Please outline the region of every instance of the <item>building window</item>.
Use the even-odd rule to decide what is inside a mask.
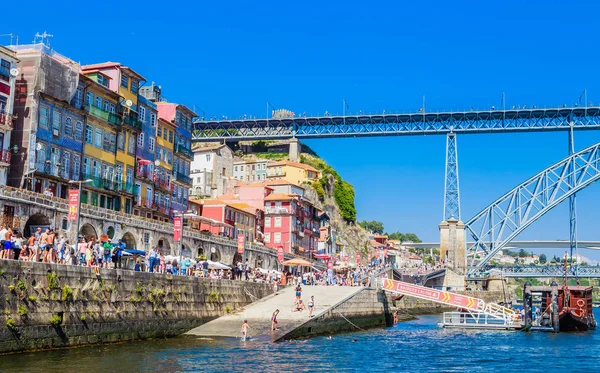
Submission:
[[[83,176],[87,178],[90,174],[90,159],[86,157],[84,157],[83,170]]]
[[[55,109],[53,109],[52,118],[52,127],[53,133],[57,135],[60,133],[61,125],[61,112]]]
[[[127,88],[128,88],[129,84],[129,80],[128,76],[127,76],[123,74],[121,77],[121,86]]]
[[[81,121],[77,121],[75,127],[75,140],[77,140],[81,141],[82,139],[83,125]]]
[[[163,132],[163,139],[166,140],[167,140],[167,129],[165,128]]]
[[[280,232],[276,232],[275,234],[274,232],[274,243],[280,243],[281,241],[281,234]]]
[[[173,132],[171,131],[169,131],[169,142],[172,143],[173,143]]]
[[[279,228],[277,227],[281,227],[281,217],[275,217],[274,227]]]
[[[167,154],[167,162],[170,166],[172,163],[172,154],[173,153],[169,152]]]
[[[154,152],[155,148],[155,139],[153,137],[149,137],[148,142],[148,149],[150,152]]]
[[[139,106],[138,119],[144,123],[146,122],[146,108],[142,106]]]
[[[40,127],[47,128],[48,128],[48,121],[49,111],[48,107],[44,106],[40,106],[39,113],[40,118],[39,119],[39,123]]]
[[[137,93],[139,88],[139,81],[132,79],[131,82],[131,92],[133,93]]]
[[[117,113],[116,112],[116,106],[113,102],[109,103],[108,107],[108,111],[113,114]]]
[[[93,142],[93,128],[91,125],[87,124],[86,123],[85,138],[85,142],[89,144],[92,144]]]
[[[75,93],[75,95],[73,99],[73,106],[75,106],[77,108],[81,108],[83,99],[83,89],[82,87],[78,87]]]
[[[10,67],[11,65],[9,61],[2,59],[0,61],[0,80],[3,80],[8,82],[10,78]]]
[[[211,161],[211,154],[206,154],[206,161],[209,162]]]
[[[270,228],[271,226],[271,219],[270,217],[266,217],[265,220],[265,226],[266,228]]]
[[[125,133],[120,131],[117,137],[117,149],[121,151],[124,151],[125,149]]]
[[[96,96],[96,101],[95,99],[96,104],[95,106],[100,109],[104,108],[103,107],[103,101],[102,97],[98,96]]]
[[[139,148],[143,148],[144,144],[144,133],[140,133],[138,136],[138,139],[137,144]]]
[[[96,134],[94,137],[94,146],[98,147],[98,148],[102,149],[102,131],[100,128],[96,128]]]
[[[264,237],[265,243],[270,243],[271,234],[269,233],[265,233]]]
[[[156,115],[155,113],[151,113],[150,118],[150,125],[153,127],[155,127],[156,123]]]
[[[157,137],[161,137],[162,135],[162,126],[160,125],[158,125],[157,132]]]
[[[91,106],[93,105],[94,99],[94,94],[91,92],[86,92],[86,105]]]
[[[105,87],[108,87],[109,85],[109,81],[107,77],[101,74],[97,74],[97,82],[101,85]]]
[[[112,134],[108,131],[104,131],[103,142],[103,149],[108,152],[112,152],[113,150],[112,144],[114,144],[114,142],[112,139]]]
[[[131,134],[129,134],[128,143],[128,153],[131,154],[135,154],[135,137]]]
[[[73,179],[78,180],[80,179],[80,156],[78,155],[74,155],[73,158],[73,166],[72,171]]]
[[[67,117],[65,121],[65,123],[64,132],[66,136],[72,137],[73,135],[72,130],[73,132],[73,127],[72,118],[68,117]]]

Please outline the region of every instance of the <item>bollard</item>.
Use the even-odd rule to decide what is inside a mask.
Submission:
[[[554,333],[559,333],[560,329],[559,313],[558,296],[558,287],[557,283],[553,281],[551,285],[551,313],[552,325]]]

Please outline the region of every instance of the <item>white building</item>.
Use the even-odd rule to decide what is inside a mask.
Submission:
[[[191,170],[190,174],[193,184],[190,195],[196,197],[209,197],[214,198],[221,195],[232,192],[235,181],[233,177],[233,151],[227,146],[222,144],[213,146],[201,147],[197,147],[193,149],[194,155],[194,159],[191,163]]]
[[[13,129],[13,111],[15,87],[15,83],[19,73],[17,69],[17,64],[18,60],[15,52],[0,45],[0,185],[7,185],[8,170],[11,162],[11,133]],[[13,153],[19,153],[19,149],[15,148]]]
[[[233,175],[236,180],[241,181],[249,182],[249,183],[262,181],[266,180],[267,174],[267,166],[270,162],[267,160],[260,159],[250,160],[243,160],[239,159],[234,161],[233,166]]]

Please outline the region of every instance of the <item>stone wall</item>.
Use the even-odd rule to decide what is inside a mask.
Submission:
[[[0,353],[142,339],[146,338],[175,336],[270,294],[270,285],[222,280],[216,280],[117,270],[101,270],[97,276],[91,268],[16,261],[1,261],[0,272],[0,306],[3,311],[0,328]]]

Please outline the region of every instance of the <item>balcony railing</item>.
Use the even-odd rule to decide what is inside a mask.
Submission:
[[[145,171],[140,171],[138,170],[135,175],[135,177],[139,179],[143,179],[151,181],[154,181],[154,176],[153,172]]]
[[[89,174],[82,174],[83,179],[89,179],[93,181],[85,185],[88,186],[109,191],[118,192],[120,191],[120,187],[121,183],[117,181],[108,179],[93,175]]]
[[[179,172],[173,172],[173,175],[176,180],[185,184],[192,185],[192,178]]]
[[[289,210],[287,208],[279,207],[267,207],[265,211],[266,214],[289,214]]]
[[[180,145],[176,145],[175,148],[175,153],[178,153],[183,155],[189,158],[189,159],[193,159],[194,156],[192,151]]]
[[[151,208],[153,207],[153,201],[151,200],[140,198],[138,195],[135,200],[136,204],[138,207]]]
[[[123,123],[138,130],[142,130],[142,123],[141,121],[137,119],[137,114],[128,114],[130,115],[125,115],[123,118]]]
[[[122,122],[121,117],[116,114],[109,112],[103,110],[95,106],[91,105],[86,105],[86,108],[87,112],[114,125],[119,126],[120,126]]]
[[[135,191],[134,184],[130,182],[123,182],[119,184],[119,186],[118,190],[122,192],[130,194],[134,194]]]
[[[14,117],[10,114],[7,113],[3,111],[0,111],[0,130],[11,130],[14,128],[13,125],[13,121]]]
[[[0,154],[0,166],[8,166],[10,165],[11,157],[11,152],[8,150],[2,150]]]
[[[170,215],[171,213],[171,208],[167,206],[163,205],[158,205],[155,203],[153,203],[152,206],[153,209],[161,213],[166,215]]]
[[[156,179],[155,185],[156,185],[160,188],[167,191],[172,192],[173,187],[172,183],[162,180],[158,179],[157,181]]]

